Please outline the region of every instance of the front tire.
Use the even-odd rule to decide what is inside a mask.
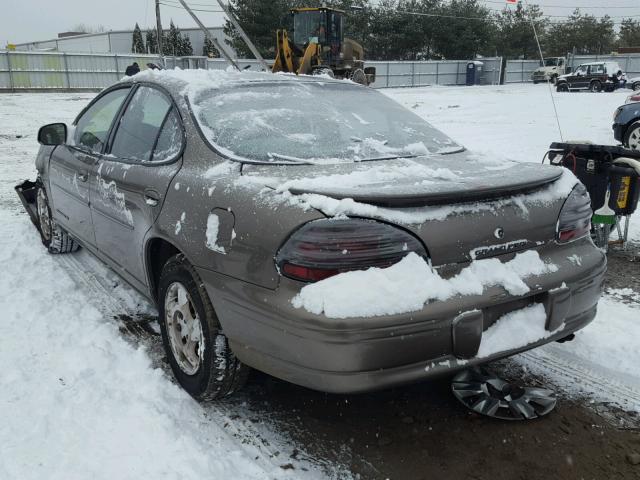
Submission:
[[[170,366],[179,384],[198,401],[212,400],[232,394],[244,385],[250,369],[238,360],[230,349],[227,339],[223,332],[210,300],[196,271],[181,253],[168,260],[162,271],[158,287],[158,299],[159,315],[163,343]]]
[[[557,84],[556,88],[557,92],[568,92],[569,90],[568,85],[566,82],[562,82],[562,83]]]
[[[38,227],[43,245],[47,248],[48,252],[52,254],[69,253],[73,252],[79,249],[79,245],[69,234],[56,224],[53,219],[46,191],[44,185],[39,181],[36,196],[36,203],[38,222]]]
[[[636,122],[630,125],[625,134],[623,144],[626,148],[634,150],[640,150],[640,121],[636,121]]]
[[[636,82],[635,81],[632,85],[632,89],[633,91],[637,91],[640,90],[640,81]]]

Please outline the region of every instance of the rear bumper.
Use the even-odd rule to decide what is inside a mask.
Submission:
[[[606,258],[587,238],[564,246],[550,245],[541,249],[540,254],[544,261],[556,264],[559,268],[557,272],[529,278],[526,282],[532,291],[522,297],[512,297],[501,287],[489,287],[482,295],[457,297],[446,302],[432,302],[419,311],[407,314],[366,318],[334,319],[296,309],[291,304],[291,299],[300,291],[301,283],[283,279],[278,289],[268,290],[203,269],[199,272],[212,299],[224,330],[235,353],[241,361],[257,369],[294,383],[322,391],[344,393],[368,391],[418,381],[521,352],[564,337],[586,325],[594,318],[606,268]],[[547,314],[547,329],[555,332],[551,337],[523,346],[519,345],[485,358],[475,358],[484,331],[505,313],[533,304],[544,303]]]

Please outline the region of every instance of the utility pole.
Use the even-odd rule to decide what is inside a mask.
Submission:
[[[206,38],[207,38],[213,43],[216,48],[225,58],[236,70],[240,70],[240,69],[237,63],[229,53],[222,46],[217,40],[208,30],[200,20],[186,3],[184,0],[178,0],[181,4],[194,20],[204,33]],[[159,0],[156,0],[157,3]]]
[[[157,36],[157,40],[158,54],[160,58],[160,61],[163,67],[165,66],[164,62],[162,45],[162,41],[163,33],[160,14],[160,0],[155,0],[156,20]]]
[[[254,56],[259,62],[265,71],[269,71],[270,69],[266,62],[248,36],[242,28],[231,11],[229,9],[227,4],[225,4],[223,0],[216,0],[226,15],[238,32]]]

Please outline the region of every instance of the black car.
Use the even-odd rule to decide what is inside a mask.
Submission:
[[[623,144],[627,148],[635,150],[640,150],[640,94],[633,94],[627,99],[627,103],[619,107],[614,114],[613,122],[614,138]]]
[[[573,72],[559,76],[556,85],[557,92],[564,92],[578,90],[588,90],[594,92],[606,91],[611,92],[620,86],[623,78],[623,74],[618,64],[614,62],[596,62],[579,65]]]

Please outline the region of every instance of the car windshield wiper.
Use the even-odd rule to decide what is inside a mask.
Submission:
[[[453,148],[450,150],[445,150],[437,153],[440,155],[447,155],[459,153],[466,151],[466,148],[462,146],[457,147],[459,148]]]
[[[269,157],[284,161],[283,163],[293,164],[312,165],[317,165],[317,162],[305,159],[274,153],[268,153]],[[265,163],[270,163],[268,162],[262,162]]]
[[[378,157],[367,158],[358,160],[355,161],[357,162],[363,162],[382,161],[386,160],[399,159],[416,158],[424,155],[411,154],[409,155],[393,155]]]

